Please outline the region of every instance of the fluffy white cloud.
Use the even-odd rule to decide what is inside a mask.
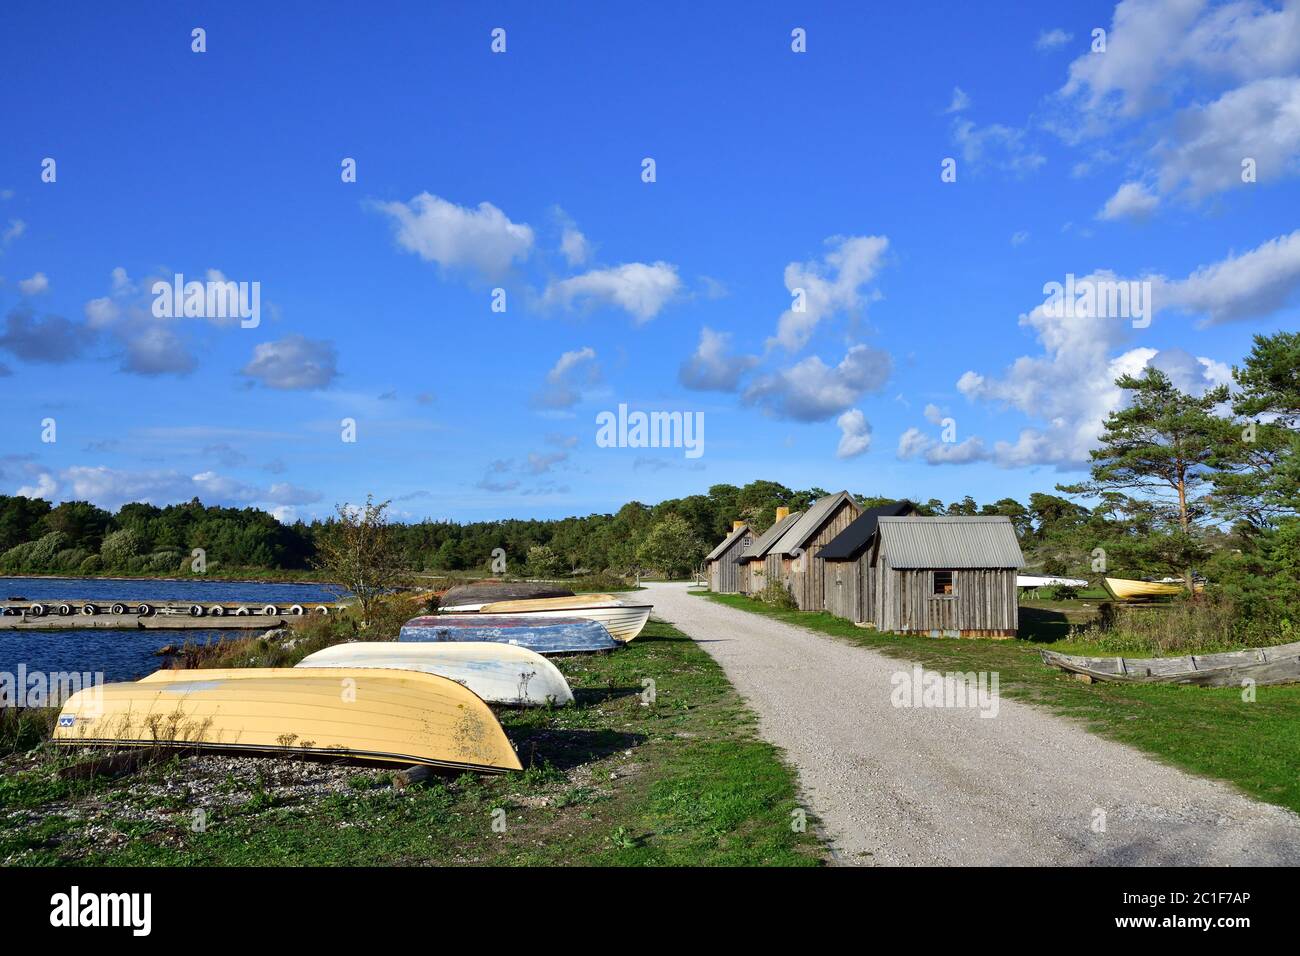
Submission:
[[[47,276],[41,272],[37,272],[29,278],[21,280],[17,283],[20,293],[27,296],[37,295],[46,292],[49,288],[49,281]]]
[[[853,458],[866,452],[871,447],[872,429],[863,412],[858,409],[850,409],[839,416],[836,423],[841,432],[836,454],[839,459]]]
[[[1159,198],[1150,192],[1140,182],[1126,182],[1113,194],[1096,217],[1101,220],[1140,219],[1148,217],[1159,204]]]
[[[1195,199],[1244,185],[1242,162],[1248,158],[1255,162],[1255,177],[1262,183],[1300,173],[1300,77],[1260,79],[1228,92],[1206,106],[1194,106],[1179,113],[1171,134],[1156,145],[1151,154],[1158,166],[1159,189],[1166,193],[1185,188],[1189,197]]]
[[[1026,142],[1025,130],[994,123],[978,127],[971,119],[954,119],[951,132],[954,143],[960,147],[963,160],[973,168],[992,167],[1019,176],[1034,172],[1046,162],[1045,158]]]
[[[1035,48],[1040,51],[1049,51],[1061,48],[1073,39],[1073,35],[1062,28],[1052,28],[1054,29],[1041,31],[1035,42]]]
[[[967,109],[971,106],[971,99],[960,87],[954,87],[952,96],[949,107],[944,111],[947,113],[954,113],[961,112]]]
[[[568,307],[581,300],[592,304],[617,307],[631,314],[638,324],[643,324],[656,316],[682,286],[675,266],[659,260],[651,264],[635,262],[599,269],[548,284],[543,297],[545,304],[558,304]]]
[[[910,427],[900,437],[896,453],[899,460],[910,460],[919,456],[930,465],[947,464],[964,464],[985,460],[989,457],[982,439],[975,435],[960,442],[942,442],[914,427]]]
[[[197,361],[171,325],[154,322],[137,326],[123,339],[124,351],[121,363],[122,370],[146,376],[153,376],[165,374],[187,374],[196,367]]]
[[[1266,316],[1287,305],[1300,287],[1300,229],[1289,234],[1272,239],[1241,255],[1231,255],[1216,263],[1198,268],[1184,280],[1157,279],[1152,295],[1160,309],[1169,305],[1194,314],[1204,314],[1211,325]]]
[[[547,374],[545,384],[535,395],[533,401],[537,407],[548,409],[569,409],[582,399],[582,386],[597,383],[601,378],[595,350],[588,346],[580,349],[564,352]]]
[[[314,340],[295,334],[276,341],[261,343],[255,347],[251,361],[243,368],[242,374],[270,388],[281,390],[303,390],[327,388],[338,376],[336,347],[328,341]]]
[[[9,224],[0,235],[0,245],[7,245],[22,236],[26,230],[26,224],[22,219],[9,219]]]
[[[566,224],[562,233],[560,249],[570,267],[583,265],[590,257],[591,253],[590,244],[584,234],[571,224]]]
[[[828,366],[817,356],[810,357],[789,368],[759,378],[743,393],[746,403],[758,405],[774,416],[802,421],[823,421],[845,410],[865,394],[877,392],[885,385],[892,371],[892,359],[887,352],[857,344],[849,349],[843,360],[834,367]]]
[[[282,483],[263,488],[209,471],[191,475],[172,470],[128,471],[99,466],[75,466],[58,472],[42,470],[35,477],[35,483],[19,489],[16,493],[29,497],[42,497],[48,500],[87,500],[101,507],[114,510],[127,503],[138,501],[161,505],[200,498],[206,503],[233,506],[288,505],[313,503],[322,499],[319,493]]]
[[[730,334],[717,332],[707,327],[702,327],[698,348],[679,370],[679,380],[685,387],[695,390],[735,391],[741,377],[759,361],[755,356],[732,355],[728,353]]]
[[[534,241],[534,232],[528,225],[511,221],[498,207],[484,201],[476,208],[460,206],[425,191],[416,196],[408,203],[398,201],[374,204],[394,221],[398,246],[449,269],[472,269],[486,277],[495,277],[505,273],[516,260],[523,261],[530,254]]]
[[[869,299],[862,288],[874,279],[883,263],[889,242],[886,236],[832,236],[825,241],[830,248],[821,261],[788,263],[784,273],[784,283],[794,300],[799,289],[803,291],[802,310],[797,312],[798,299],[781,315],[775,336],[768,341],[769,346],[778,345],[791,352],[803,348],[820,322],[838,311],[862,308]]]

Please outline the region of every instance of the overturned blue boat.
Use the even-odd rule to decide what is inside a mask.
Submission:
[[[475,613],[462,615],[442,614],[413,618],[402,627],[398,639],[402,642],[491,642],[519,646],[543,655],[551,655],[607,651],[619,646],[604,625],[592,620],[559,617],[537,618],[516,614],[488,615]]]

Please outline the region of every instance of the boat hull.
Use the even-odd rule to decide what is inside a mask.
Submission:
[[[418,643],[381,642],[355,642],[327,647],[304,658],[296,668],[349,667],[378,668],[421,671],[446,677],[465,686],[488,703],[524,707],[569,704],[573,702],[572,690],[563,675],[554,664],[538,653],[517,645],[481,642]]]
[[[1185,592],[1185,586],[1181,584],[1169,584],[1110,578],[1103,578],[1107,589],[1117,600],[1139,600],[1160,597],[1168,597],[1177,595]]]
[[[577,617],[598,622],[605,627],[613,638],[621,643],[626,643],[638,636],[648,620],[654,606],[646,604],[625,604],[616,600],[606,601],[593,601],[586,605],[561,607],[546,607],[547,601],[501,602],[484,606],[479,613],[511,616],[524,615],[539,620],[550,618]],[[557,601],[570,601],[573,599],[553,599]]]
[[[1279,684],[1300,682],[1300,642],[1277,646],[1214,654],[1159,658],[1092,657],[1070,655],[1044,650],[1042,656],[1045,663],[1092,680],[1134,683],[1164,683],[1206,686],[1241,686],[1246,679],[1257,685]]]
[[[77,692],[62,708],[53,737],[56,744],[67,746],[160,746],[257,753],[310,754],[491,772],[521,769],[519,759],[491,709],[471,691],[447,677],[412,671],[342,668],[304,670],[244,668],[157,672],[138,682],[105,685]]]
[[[575,617],[537,619],[524,615],[433,615],[414,618],[403,625],[398,638],[398,642],[483,642],[519,646],[542,655],[551,655],[608,651],[620,646],[601,623]]]

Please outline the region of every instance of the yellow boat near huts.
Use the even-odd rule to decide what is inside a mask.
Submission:
[[[452,679],[423,672],[361,668],[238,668],[159,671],[138,682],[109,684],[80,691],[63,704],[53,736],[56,744],[68,746],[162,746],[259,753],[297,753],[493,772],[523,769],[496,716],[482,699]]]
[[[1164,583],[1112,578],[1103,578],[1107,590],[1118,600],[1137,600],[1150,598],[1175,596],[1186,591],[1185,585],[1180,583]],[[1197,582],[1194,587],[1198,592],[1203,589],[1203,585]]]

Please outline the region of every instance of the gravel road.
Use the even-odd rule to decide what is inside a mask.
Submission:
[[[1300,817],[1286,810],[1252,800],[1224,784],[1201,779],[1162,764],[1129,747],[1094,736],[1074,723],[1028,705],[1002,699],[993,718],[981,717],[979,707],[894,707],[892,676],[911,671],[911,664],[824,635],[687,594],[686,584],[648,584],[656,614],[696,640],[722,666],[733,685],[759,715],[761,736],[781,748],[797,769],[807,809],[818,818],[838,863],[853,865],[1300,865]],[[1104,833],[1094,826],[1104,812]]]

